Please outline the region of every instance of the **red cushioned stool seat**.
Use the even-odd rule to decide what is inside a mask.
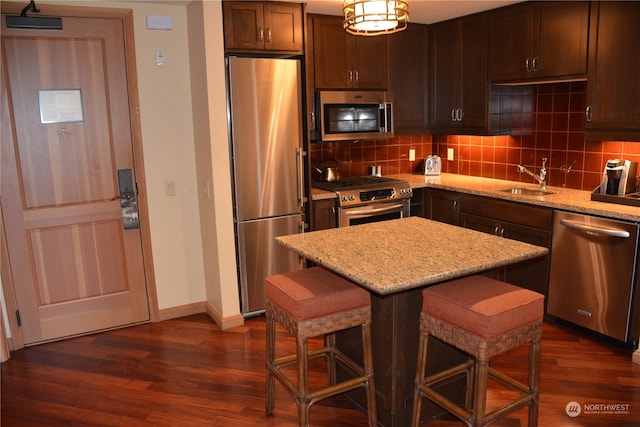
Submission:
[[[420,425],[422,399],[426,398],[434,402],[469,425],[476,426],[485,426],[524,406],[529,405],[529,426],[537,426],[540,341],[544,308],[544,295],[483,276],[475,275],[426,288],[422,291],[423,301],[420,322],[419,352],[416,379],[412,426]],[[527,386],[489,367],[489,358],[526,343],[530,343],[529,377]],[[429,335],[433,336],[467,353],[470,358],[467,362],[436,374],[425,377]],[[490,412],[486,413],[486,396],[489,376],[519,392],[518,398]],[[436,392],[433,386],[445,380],[464,373],[467,377],[467,396],[464,408]]]
[[[299,426],[308,426],[310,407],[319,400],[361,387],[366,388],[369,424],[373,427],[377,424],[370,329],[371,321],[370,294],[355,284],[320,267],[314,267],[288,273],[271,276],[265,280],[265,310],[267,327],[266,378],[266,414],[272,415],[275,403],[275,378],[281,382],[298,404]],[[340,352],[335,345],[335,331],[361,326],[364,362],[362,367]],[[310,391],[308,381],[308,359],[321,356],[326,357],[328,366],[328,386],[319,390]],[[275,359],[275,323],[281,324],[292,335],[296,337],[296,354]],[[308,338],[325,335],[325,347],[312,352],[308,352]],[[354,377],[336,384],[336,362],[353,373]],[[297,364],[297,386],[286,376],[281,368],[293,364]]]

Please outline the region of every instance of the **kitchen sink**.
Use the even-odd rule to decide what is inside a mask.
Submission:
[[[513,195],[534,196],[541,196],[553,194],[555,192],[547,190],[537,189],[519,187],[510,188],[501,190],[501,191],[513,194]]]

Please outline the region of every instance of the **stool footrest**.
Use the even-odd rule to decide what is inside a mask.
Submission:
[[[473,368],[473,361],[470,361],[460,364],[448,369],[437,373],[427,377],[424,382],[425,386],[431,386],[437,383],[449,378],[457,375],[464,372],[469,376],[472,366]]]

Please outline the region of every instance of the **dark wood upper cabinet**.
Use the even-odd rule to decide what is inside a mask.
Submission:
[[[429,108],[431,129],[435,133],[451,132],[456,133],[486,133],[488,129],[488,117],[487,42],[487,17],[483,13],[432,25],[429,32],[430,57],[429,74],[430,83],[429,88],[430,103]]]
[[[395,134],[418,134],[427,132],[428,123],[428,34],[426,25],[412,23],[404,30],[398,33],[382,36],[387,38],[388,54],[388,90],[394,95],[394,118]]]
[[[590,3],[585,1],[552,2],[542,1],[533,1],[506,7],[490,13],[489,34],[489,80],[495,82],[521,80],[535,80],[559,78],[585,78],[587,71],[587,50],[588,44]]]
[[[223,6],[224,34],[225,51],[249,52],[254,51],[269,51],[293,54],[303,54],[303,36],[302,11],[301,4],[289,3],[267,2],[224,1]]]
[[[343,18],[335,16],[315,15],[312,20],[313,24],[313,41],[315,89],[376,89],[387,90],[387,46],[385,36],[356,36],[346,33],[342,25]]]
[[[587,83],[587,140],[615,140],[640,141],[640,57],[639,53],[640,33],[640,1],[602,1],[592,3],[592,26],[589,56],[589,73]]]

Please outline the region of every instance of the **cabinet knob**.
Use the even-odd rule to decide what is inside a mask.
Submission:
[[[271,32],[270,28],[267,28],[266,31],[266,42],[271,42],[272,37],[271,36]]]
[[[591,122],[593,117],[593,111],[592,106],[587,106],[586,109],[586,120],[587,122]]]
[[[525,65],[526,70],[527,72],[531,72],[532,70],[532,60],[529,56],[529,58],[526,58]]]
[[[262,27],[258,27],[257,30],[257,40],[258,42],[262,42],[264,39],[264,31]]]

